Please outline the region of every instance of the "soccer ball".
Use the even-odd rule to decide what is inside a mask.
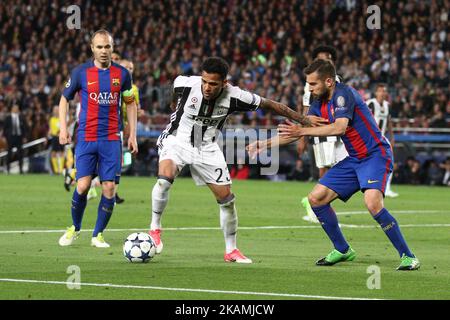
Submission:
[[[137,232],[132,234],[128,236],[124,243],[123,248],[123,252],[126,259],[131,262],[140,262],[142,263],[150,261],[156,254],[156,246],[152,238],[147,233]]]

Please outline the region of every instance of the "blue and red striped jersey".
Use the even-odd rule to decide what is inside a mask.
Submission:
[[[380,152],[384,156],[391,148],[390,144],[380,131],[370,110],[361,96],[354,88],[341,83],[337,83],[331,101],[314,100],[309,110],[309,114],[322,117],[329,120],[332,124],[337,118],[348,118],[349,122],[345,134],[341,137],[350,156],[360,159],[367,157],[376,152]]]
[[[131,89],[132,83],[131,75],[127,69],[113,62],[109,68],[105,69],[101,69],[97,68],[92,60],[74,68],[62,94],[68,100],[74,99],[75,93],[79,93],[81,108],[78,116],[79,124],[77,134],[77,139],[81,141],[120,140],[120,128],[122,127],[120,114],[121,98],[121,92]]]

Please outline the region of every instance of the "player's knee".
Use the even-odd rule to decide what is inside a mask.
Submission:
[[[173,181],[171,182],[172,184],[177,172],[177,167],[173,161],[171,160],[164,160],[159,163],[158,175],[158,179],[161,177],[169,181]]]
[[[382,194],[377,190],[366,190],[364,194],[364,201],[367,208],[369,212],[373,215],[375,215],[382,210],[384,206]]]
[[[325,202],[324,204],[325,197],[319,193],[315,192],[311,192],[308,196],[308,200],[311,206],[311,207],[315,207],[320,206],[326,204]]]
[[[375,200],[366,200],[365,203],[368,210],[372,215],[375,215],[383,209],[383,203],[379,201]]]
[[[104,196],[108,198],[112,198],[114,196],[115,192],[115,183],[112,181],[103,181],[102,184],[102,192]]]
[[[77,193],[81,195],[86,195],[88,193],[90,186],[89,184],[89,186],[77,185]]]
[[[214,194],[218,203],[220,204],[222,203],[226,203],[234,201],[235,197],[233,193],[231,192],[231,188],[228,186],[223,187],[225,188],[219,188],[221,189],[214,190]]]
[[[166,192],[170,189],[174,181],[173,179],[165,176],[159,175],[156,183],[154,187],[154,190],[156,190],[159,192],[165,193]]]
[[[83,180],[79,180],[77,183],[77,190],[78,194],[82,195],[86,195],[87,194],[89,190],[91,185],[91,181]]]
[[[227,194],[225,194],[221,197],[217,199],[217,203],[221,206],[229,207],[233,206],[236,198],[234,194],[230,192]]]

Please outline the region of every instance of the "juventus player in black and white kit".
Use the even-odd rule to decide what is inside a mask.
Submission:
[[[389,112],[389,104],[386,99],[387,97],[386,84],[377,84],[375,91],[375,98],[369,99],[366,103],[371,111],[381,131],[384,136],[386,135],[386,130],[389,130],[389,141],[393,149],[394,141],[395,143],[392,124],[391,118]],[[399,194],[395,192],[391,189],[391,183],[393,174],[391,173],[388,179],[385,192],[385,196],[393,198],[398,196]]]
[[[220,223],[225,239],[225,253],[224,258],[225,262],[251,263],[252,261],[241,253],[236,245],[236,237],[238,222],[234,195],[231,191],[231,179],[224,156],[219,146],[215,141],[216,134],[224,125],[228,115],[234,112],[241,112],[252,111],[258,108],[265,108],[307,126],[324,124],[324,119],[317,117],[306,117],[296,112],[287,106],[261,97],[257,95],[240,89],[227,83],[228,64],[222,59],[217,57],[210,57],[203,62],[201,76],[178,76],[174,82],[174,101],[177,110],[171,115],[171,121],[158,139],[159,155],[159,167],[158,178],[152,192],[152,217],[149,233],[155,241],[157,246],[157,253],[161,253],[163,246],[161,239],[161,216],[168,202],[170,189],[177,175],[185,165],[189,165],[193,179],[198,186],[207,185],[213,193],[219,206],[220,216]]]

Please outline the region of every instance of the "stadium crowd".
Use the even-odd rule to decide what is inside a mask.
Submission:
[[[286,0],[272,1],[259,0],[247,1],[228,0],[208,1],[155,0],[129,1],[72,1],[81,8],[81,29],[69,30],[66,24],[68,16],[64,1],[47,1],[31,0],[18,2],[7,0],[0,2],[0,133],[10,108],[14,105],[18,105],[29,129],[24,140],[31,141],[48,135],[48,125],[53,106],[58,104],[62,89],[71,69],[91,57],[89,39],[91,32],[101,27],[111,31],[115,39],[115,51],[135,64],[133,80],[140,90],[141,113],[138,129],[143,130],[164,125],[168,120],[172,81],[179,74],[198,74],[202,59],[207,56],[221,56],[230,63],[229,82],[251,91],[301,110],[304,84],[303,68],[310,62],[312,49],[320,44],[334,45],[338,50],[337,70],[343,81],[355,87],[367,98],[371,97],[374,85],[379,82],[385,82],[389,88],[392,115],[397,127],[450,128],[449,76],[450,64],[449,0],[410,1],[406,0],[381,2],[381,29],[368,29],[366,22],[370,15],[366,10],[371,1],[339,0],[305,1]],[[261,111],[231,117],[227,125],[275,126],[281,120]],[[0,144],[0,150],[6,148],[4,139]]]

